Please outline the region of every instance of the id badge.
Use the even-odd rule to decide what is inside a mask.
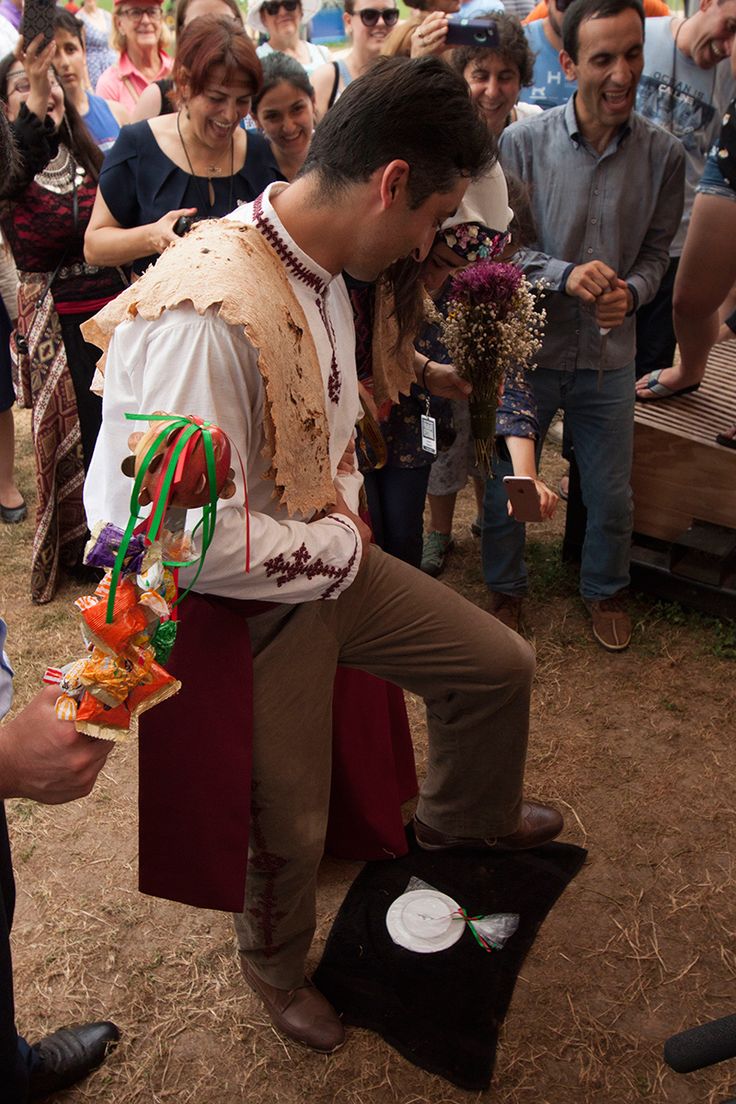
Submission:
[[[422,414],[420,420],[422,449],[433,456],[437,456],[436,429],[436,422],[435,418],[427,414]]]

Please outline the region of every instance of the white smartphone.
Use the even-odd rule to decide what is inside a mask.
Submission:
[[[509,500],[512,504],[514,518],[521,522],[537,522],[542,520],[539,494],[534,480],[530,477],[505,476],[503,481]]]

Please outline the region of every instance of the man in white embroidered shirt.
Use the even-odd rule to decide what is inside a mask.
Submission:
[[[320,125],[301,176],[292,185],[273,185],[255,202],[222,221],[195,229],[122,297],[132,310],[114,331],[105,371],[103,424],[84,495],[89,519],[126,523],[130,486],[118,471],[129,431],[124,412],[193,413],[221,425],[242,454],[250,495],[251,569],[244,574],[245,524],[242,489],[219,510],[216,534],[195,589],[181,605],[181,625],[170,666],[183,681],[181,694],[149,713],[141,734],[141,889],[197,905],[233,909],[243,972],[284,1034],[321,1051],[332,1051],[343,1042],[343,1025],[327,1001],[305,980],[305,962],[315,925],[315,888],[329,805],[332,684],[337,663],[365,670],[423,696],[427,705],[430,752],[415,823],[418,842],[426,848],[521,848],[543,843],[560,833],[563,819],[553,809],[522,800],[533,656],[525,641],[455,593],[369,544],[369,531],[358,516],[359,478],[351,451],[358,406],[352,311],[340,272],[370,282],[400,257],[425,258],[439,224],[455,210],[469,181],[490,168],[493,152],[463,82],[438,60],[392,60],[352,84]],[[265,301],[225,285],[232,276],[241,290],[257,274]],[[252,761],[245,734],[252,727]]]

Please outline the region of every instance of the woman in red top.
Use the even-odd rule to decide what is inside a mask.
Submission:
[[[101,420],[101,400],[89,390],[99,351],[82,340],[79,326],[122,290],[126,281],[118,269],[86,265],[83,255],[83,238],[92,208],[102,156],[71,103],[67,102],[51,65],[56,47],[53,41],[43,50],[40,35],[19,58],[7,57],[0,64],[0,94],[20,152],[19,169],[0,183],[0,227],[12,250],[19,273],[19,314],[14,346],[17,373],[16,386],[19,404],[33,408],[32,426],[36,460],[38,503],[37,526],[32,556],[31,592],[34,602],[47,602],[54,596],[60,566],[75,568],[80,562],[87,531],[81,491]]]

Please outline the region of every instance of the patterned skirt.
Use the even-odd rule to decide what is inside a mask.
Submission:
[[[18,405],[32,410],[32,433],[36,463],[37,511],[31,568],[31,596],[35,603],[47,603],[55,596],[60,566],[72,567],[80,563],[87,532],[82,496],[85,474],[79,421],[74,387],[69,369],[59,320],[51,294],[46,294],[39,307],[38,300],[47,285],[48,274],[19,272],[19,311],[17,328],[11,339],[15,389]]]

